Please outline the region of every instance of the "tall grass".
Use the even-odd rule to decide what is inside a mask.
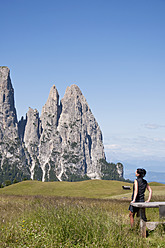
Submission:
[[[159,229],[153,233],[151,233],[149,238],[145,240],[140,237],[139,232],[138,221],[137,221],[133,230],[130,229],[127,207],[128,208],[129,203],[127,201],[107,200],[84,199],[84,198],[39,197],[30,196],[26,197],[10,196],[1,196],[0,208],[0,219],[1,223],[0,232],[0,247],[6,248],[9,247],[27,247],[32,248],[30,247],[40,248],[45,247],[49,248],[82,247],[92,248],[97,247],[101,248],[118,247],[165,247],[165,243],[163,240],[165,233],[164,227],[159,227]]]

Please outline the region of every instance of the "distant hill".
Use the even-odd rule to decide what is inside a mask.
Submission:
[[[56,196],[61,196],[76,197],[97,198],[101,198],[108,199],[112,197],[117,195],[121,195],[121,197],[128,194],[128,192],[131,196],[131,190],[123,190],[122,186],[125,185],[130,186],[132,190],[132,188],[133,184],[128,183],[114,180],[90,180],[78,182],[44,182],[32,180],[28,181],[25,181],[18,183],[2,188],[0,188],[0,194],[11,195],[33,195]]]
[[[114,180],[90,180],[78,182],[44,182],[32,180],[29,181],[25,181],[7,186],[3,188],[0,188],[0,195],[18,195],[29,196],[50,196],[71,197],[88,198],[109,199],[117,199],[130,200],[132,195],[133,185],[132,183],[123,182]],[[150,184],[154,193],[154,197],[159,196],[165,196],[165,185],[153,182]],[[130,186],[130,190],[124,190],[122,186]],[[146,196],[147,198],[148,193],[147,191]]]

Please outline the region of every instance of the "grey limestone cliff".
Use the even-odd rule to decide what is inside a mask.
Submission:
[[[39,147],[38,149],[39,144],[40,134],[41,133],[40,128],[39,112],[35,109],[34,111],[33,109],[29,107],[29,109],[27,113],[25,125],[25,129],[23,135],[23,141],[25,146],[27,150],[30,155],[31,161],[30,171],[31,173],[31,178],[34,179],[35,169],[35,167],[39,166],[38,159],[37,159],[39,152]]]
[[[28,178],[29,174],[29,167],[26,161],[26,157],[25,152],[20,141],[18,133],[18,125],[16,111],[14,101],[14,91],[11,83],[10,74],[10,70],[6,67],[0,67],[0,181],[3,181],[7,179],[11,179],[12,180],[17,177],[20,180],[23,176]]]
[[[17,118],[15,106],[14,101],[14,90],[12,86],[10,76],[10,72],[8,68],[6,67],[0,67],[0,121],[1,133],[0,138],[2,139],[6,132],[8,136],[9,137],[13,138],[17,135],[15,131],[16,129],[17,122]],[[11,132],[8,130],[12,130]]]
[[[101,171],[99,165],[99,161],[101,158],[105,158],[101,131],[89,107],[85,98],[80,90],[77,85],[73,85],[67,88],[64,97],[61,101],[62,110],[59,121],[58,130],[60,134],[62,142],[61,143],[61,153],[62,155],[61,160],[63,169],[60,173],[59,178],[67,177],[71,172],[72,167],[72,172],[77,173],[81,176],[86,175],[91,178],[101,178]]]
[[[103,167],[101,161],[105,161],[105,156],[101,130],[89,107],[87,102],[81,91],[77,85],[72,85],[66,89],[63,99],[59,103],[59,94],[54,84],[52,87],[48,99],[42,109],[41,117],[36,109],[29,108],[25,120],[23,117],[18,123],[14,101],[14,92],[10,78],[10,70],[6,67],[0,67],[0,111],[0,147],[1,171],[5,167],[4,163],[10,164],[11,170],[15,165],[16,170],[21,171],[28,178],[45,181],[66,180],[71,181],[87,179],[99,179],[103,178]],[[117,165],[116,169],[120,178],[122,177],[121,166]],[[18,173],[14,173],[16,178]],[[1,180],[4,178],[0,175]]]
[[[73,175],[82,179],[85,175],[91,178],[101,179],[101,170],[99,162],[100,159],[105,158],[101,131],[80,89],[75,85],[67,88],[64,97],[59,105],[59,95],[55,86],[52,87],[47,101],[42,110],[40,121],[37,113],[37,120],[35,114],[32,109],[29,109],[27,116],[27,122],[25,126],[24,138],[23,139],[26,147],[32,159],[31,176],[34,180],[35,172],[35,167],[39,165],[42,171],[42,181],[47,181],[55,179],[58,180],[69,180]]]

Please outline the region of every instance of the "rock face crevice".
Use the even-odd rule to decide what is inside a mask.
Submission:
[[[100,160],[105,160],[105,156],[101,130],[89,107],[87,102],[81,91],[77,85],[72,85],[66,89],[63,99],[59,102],[59,95],[55,85],[52,86],[47,101],[42,109],[41,117],[36,109],[29,108],[25,120],[23,117],[18,123],[14,101],[14,91],[11,82],[9,69],[6,67],[0,67],[0,85],[1,89],[0,98],[0,139],[5,145],[0,145],[1,151],[6,147],[6,143],[5,139],[11,139],[13,143],[16,139],[17,153],[15,147],[13,153],[6,148],[6,155],[1,155],[1,169],[3,170],[7,158],[11,165],[11,169],[14,167],[13,163],[18,162],[16,167],[18,171],[15,177],[22,171],[23,175],[28,178],[45,181],[66,180],[72,181],[76,180],[80,180],[84,178],[101,179],[102,175]]]

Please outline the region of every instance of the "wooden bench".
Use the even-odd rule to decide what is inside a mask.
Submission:
[[[144,210],[146,208],[159,208],[159,217],[161,218],[165,218],[165,202],[147,202],[149,203],[143,202],[134,202],[136,203],[131,203],[132,206],[137,207],[139,208],[140,220],[140,229],[142,237],[146,237],[146,228],[148,228],[150,230],[154,230],[158,224],[162,223],[165,224],[165,222],[160,221],[158,222],[147,222],[145,221]]]
[[[121,187],[125,190],[131,190],[130,186],[123,186]]]

